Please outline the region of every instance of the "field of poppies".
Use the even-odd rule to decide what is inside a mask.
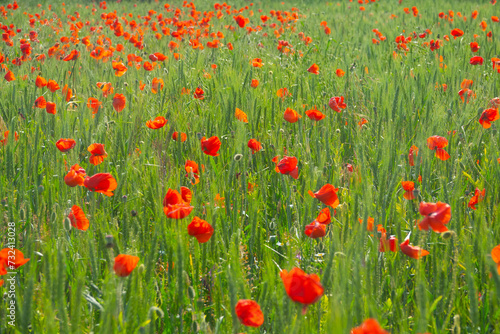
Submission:
[[[372,0],[231,2],[87,1],[22,1],[0,4],[0,173],[1,225],[0,254],[0,333],[454,333],[500,333],[500,120],[500,9],[495,1]]]

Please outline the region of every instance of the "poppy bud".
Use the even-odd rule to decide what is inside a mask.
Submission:
[[[236,154],[234,157],[234,161],[238,161],[242,159],[243,155],[241,154]]]
[[[69,231],[71,228],[71,222],[69,218],[67,216],[64,220],[64,226],[65,230]]]
[[[114,237],[111,235],[106,235],[105,239],[106,243],[106,247],[109,248],[113,248],[114,246]]]
[[[234,138],[235,136],[235,132],[233,131],[231,131],[231,138]]]
[[[195,300],[193,299],[197,296],[196,295],[194,288],[191,286],[189,286],[188,289],[188,294],[190,299],[193,300]]]
[[[446,231],[441,234],[441,237],[446,240],[451,238],[456,234],[452,231]]]
[[[38,190],[39,193],[41,193],[45,190],[44,189],[43,185],[39,185]]]
[[[145,268],[144,264],[141,264],[138,268],[138,270],[137,268],[139,274],[143,272],[144,272]]]
[[[292,185],[292,190],[293,192],[297,192],[297,189],[296,185]]]
[[[196,135],[199,141],[200,139],[201,141],[202,136],[203,137],[201,133],[197,132],[199,133],[196,133]]]
[[[192,329],[193,333],[195,333],[199,332],[200,328],[198,323],[197,321],[193,321],[192,325]]]
[[[24,221],[25,219],[25,212],[24,208],[21,208],[19,213],[19,217],[21,221]]]
[[[5,198],[1,200],[1,204],[5,206],[7,206],[7,198]]]
[[[131,212],[131,216],[135,217],[136,215],[137,217],[137,211],[136,210],[132,210]]]
[[[122,198],[122,202],[126,202],[127,200],[127,195],[123,195]]]

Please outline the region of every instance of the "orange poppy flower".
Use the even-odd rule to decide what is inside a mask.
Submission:
[[[313,221],[313,222],[305,226],[305,231],[304,231],[307,236],[314,239],[324,237],[326,234],[326,225],[320,223],[316,220]]]
[[[72,50],[67,56],[63,58],[63,61],[67,61],[76,60],[78,59],[80,55],[79,51],[75,50]]]
[[[30,260],[29,258],[24,258],[24,254],[20,250],[16,249],[9,248],[5,248],[0,251],[0,275],[7,275],[7,269],[13,267],[16,269],[22,266]],[[11,257],[14,256],[14,259]]]
[[[309,69],[307,71],[313,74],[318,75],[319,73],[319,66],[316,64],[312,64],[314,65],[311,65]]]
[[[199,87],[197,87],[193,95],[195,99],[203,100],[204,98],[204,93],[203,89],[202,89]]]
[[[100,105],[103,103],[92,97],[89,97],[87,103],[87,107],[92,110],[92,114],[94,115],[98,112]]]
[[[414,182],[410,181],[402,181],[401,183],[403,188],[405,192],[403,195],[404,198],[408,200],[412,200],[415,199],[414,191],[415,187],[414,186]]]
[[[261,150],[262,150],[262,146],[260,142],[255,139],[250,139],[247,145],[252,151],[252,154]]]
[[[164,85],[164,83],[162,79],[159,79],[155,77],[152,81],[152,93],[157,94],[158,91],[163,89]]]
[[[56,81],[52,80],[48,80],[47,87],[52,93],[53,93],[60,89],[60,87]]]
[[[251,83],[251,87],[255,88],[258,87],[259,83],[260,82],[256,79],[252,79]]]
[[[151,129],[159,129],[165,126],[167,122],[167,120],[162,116],[158,116],[153,120],[149,120],[146,122],[146,126]]]
[[[468,204],[468,207],[473,209],[474,210],[478,209],[475,207],[478,203],[482,202],[485,196],[485,190],[484,188],[481,192],[478,187],[477,189],[476,187],[474,195],[470,200]]]
[[[374,218],[370,217],[368,217],[367,220],[367,231],[373,231],[374,229]],[[363,220],[362,218],[358,218],[359,223],[362,224],[363,224]]]
[[[172,139],[177,141],[178,139],[179,141],[179,135],[180,137],[181,142],[185,142],[187,139],[187,134],[185,133],[180,133],[176,131],[172,134]]]
[[[471,87],[473,84],[473,80],[468,79],[464,79],[461,84],[461,87],[462,89],[467,88],[471,88]]]
[[[103,97],[108,97],[108,95],[113,93],[114,92],[114,88],[112,87],[111,83],[97,82],[98,89],[99,87],[103,93]]]
[[[316,107],[315,105],[314,109],[308,110],[305,111],[306,115],[312,120],[315,121],[319,121],[325,118],[326,116],[318,110],[317,111]]]
[[[259,327],[263,324],[264,320],[264,316],[260,307],[258,303],[252,300],[239,300],[235,307],[235,311],[238,318],[243,325],[250,327]]]
[[[342,96],[340,97],[332,97],[329,101],[329,107],[335,111],[337,112],[341,112],[341,109],[345,109],[346,108],[346,104],[344,102],[344,97]]]
[[[46,86],[47,86],[47,80],[44,78],[40,76],[37,76],[36,81],[35,79],[35,84],[37,88],[42,88]]]
[[[403,253],[408,256],[415,259],[420,259],[420,258],[430,254],[427,250],[421,249],[420,247],[416,246],[410,246],[409,243],[409,238],[406,238],[404,242],[400,244],[400,248],[402,252]]]
[[[305,313],[307,306],[316,302],[320,299],[324,292],[324,289],[320,282],[319,277],[315,274],[306,274],[299,268],[295,267],[289,272],[283,270],[280,272],[280,276],[283,282],[287,295],[294,301],[303,304],[303,313]]]
[[[192,194],[190,190],[186,187],[180,187],[181,193],[176,190],[168,189],[167,193],[163,201],[163,208],[164,212],[168,218],[177,219],[182,219],[189,215],[194,207],[190,205]]]
[[[285,156],[280,160],[278,162],[278,158],[277,156],[272,159],[272,161],[276,164],[275,171],[284,175],[290,175],[293,179],[298,179],[299,175],[297,164],[298,164],[298,161],[296,157],[291,157]]]
[[[191,179],[191,184],[194,185],[198,183],[199,183],[199,174],[200,174],[198,165],[195,161],[187,160],[185,164],[185,169],[187,173],[185,176]],[[201,168],[204,168],[203,164]],[[194,183],[193,181],[194,178]]]
[[[126,103],[126,97],[122,94],[120,94],[116,93],[113,99],[113,107],[117,112],[121,112],[125,107]]]
[[[434,150],[436,151],[435,156],[439,159],[445,161],[450,158],[450,155],[443,149],[448,145],[448,141],[446,138],[439,136],[435,135],[437,136],[432,136],[427,139],[427,144],[429,149]]]
[[[84,186],[91,191],[99,192],[107,196],[114,196],[113,192],[117,186],[117,182],[111,174],[107,173],[99,173],[90,177],[86,177],[84,181]]]
[[[251,63],[253,67],[257,67],[261,68],[264,64],[262,63],[262,59],[258,58],[254,58],[250,63]]]
[[[500,115],[498,109],[496,108],[488,108],[490,109],[485,109],[482,113],[480,117],[479,122],[483,127],[483,128],[487,129],[491,127],[491,122],[495,121],[499,119],[500,119]]]
[[[358,123],[358,127],[359,125],[360,129],[362,129],[363,125],[369,123],[367,122],[369,121],[364,118],[362,118]]]
[[[42,95],[35,100],[34,107],[44,109],[42,108],[46,108],[46,101],[44,97]]]
[[[56,114],[56,104],[53,102],[46,102],[46,112],[50,114]]]
[[[80,230],[85,231],[89,228],[89,221],[86,217],[83,211],[79,206],[75,205],[73,205],[69,214],[68,217],[70,221],[72,226]]]
[[[284,119],[289,122],[292,123],[294,123],[298,121],[298,120],[303,117],[294,110],[290,108],[287,108],[284,113]]]
[[[351,330],[350,334],[390,334],[390,333],[381,328],[377,320],[371,318],[366,320],[360,326],[356,327]]]
[[[10,82],[16,80],[14,75],[12,71],[8,70],[4,77],[6,81]]]
[[[465,89],[461,89],[458,93],[462,101],[468,103],[470,98],[475,98],[476,96],[476,94],[471,90],[467,88],[463,88]],[[467,98],[467,101],[465,101],[464,94]]]
[[[156,64],[157,63],[153,63],[153,64],[147,61],[143,64],[143,68],[147,71],[152,71],[154,68]]]
[[[56,147],[62,152],[66,152],[72,149],[76,144],[75,140],[71,139],[66,139],[60,138],[56,143]]]
[[[329,208],[324,208],[318,215],[316,219],[316,221],[320,223],[321,224],[327,225],[327,224],[331,223],[331,214]]]
[[[339,205],[339,200],[336,192],[340,189],[334,187],[330,184],[325,184],[321,189],[314,193],[310,190],[308,192],[310,196],[317,199],[326,205],[335,208]]]
[[[397,252],[398,248],[398,242],[397,238],[393,235],[389,237],[389,240],[387,240],[387,236],[384,229],[384,231],[380,239],[379,248],[379,252],[387,252],[385,251]]]
[[[192,221],[187,227],[188,233],[190,236],[194,236],[198,241],[200,243],[204,243],[208,241],[214,233],[214,229],[209,223],[204,220],[203,220],[198,217],[194,217]]]
[[[71,167],[71,168],[68,173],[64,178],[64,182],[69,186],[72,187],[79,186],[83,186],[84,184],[84,180],[86,175],[86,171],[77,164],[76,164]]]
[[[235,115],[236,118],[240,121],[246,123],[248,123],[247,114],[238,108],[236,108]]]
[[[164,61],[168,59],[168,57],[161,53],[157,52],[150,55],[149,54],[149,59],[154,62],[159,61]]]
[[[104,148],[104,144],[95,143],[91,144],[88,148],[88,150],[91,154],[90,159],[89,157],[89,162],[94,165],[98,165],[102,163],[103,161],[107,156],[107,154]]]
[[[462,36],[465,33],[460,29],[456,28],[451,31],[451,34],[454,38],[455,39],[458,37]]]
[[[65,97],[66,102],[69,102],[73,95],[72,93],[72,89],[69,88],[67,84],[63,87],[62,92],[63,97]]]
[[[201,147],[203,152],[208,155],[214,156],[218,156],[219,154],[217,153],[219,150],[221,146],[221,142],[217,136],[213,136],[208,139],[207,140],[204,136],[201,140]]]
[[[115,69],[115,76],[120,77],[124,75],[127,71],[128,70],[126,66],[121,62],[117,62],[113,61],[112,63],[112,67],[114,71]]]
[[[345,74],[345,72],[341,69],[337,69],[336,71],[336,75],[339,77],[343,77]]]
[[[434,232],[441,233],[449,230],[444,224],[448,224],[451,219],[451,209],[450,205],[442,202],[432,203],[421,202],[419,208],[420,214],[426,217],[418,223],[419,229],[422,230],[428,230],[429,226]]]
[[[287,88],[280,88],[282,89],[278,89],[277,94],[277,96],[283,100],[288,96],[292,96],[292,95],[288,90]]]
[[[493,260],[497,265],[497,269],[499,276],[500,274],[500,245],[498,245],[492,249],[491,254]]]
[[[135,268],[140,259],[136,256],[121,254],[119,254],[115,259],[114,266],[113,268],[116,274],[117,275],[121,277],[125,277],[130,275],[131,273]]]

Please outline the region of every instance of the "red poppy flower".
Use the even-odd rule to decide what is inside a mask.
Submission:
[[[192,198],[192,194],[190,190],[185,187],[180,187],[181,193],[176,190],[168,189],[167,193],[163,201],[163,206],[164,212],[168,218],[178,219],[182,219],[189,215],[193,208],[190,204]]]
[[[251,83],[251,87],[254,88],[258,87],[259,83],[260,82],[256,79],[252,79]]]
[[[420,214],[426,217],[418,224],[420,230],[428,230],[430,226],[430,228],[434,231],[438,233],[449,231],[445,225],[450,221],[451,217],[451,209],[450,205],[442,202],[432,203],[421,202],[419,208]]]
[[[492,249],[491,254],[493,260],[497,265],[497,269],[499,276],[500,274],[500,245],[498,245]]]
[[[481,192],[478,187],[477,189],[476,187],[474,195],[470,200],[468,204],[468,207],[473,209],[474,210],[478,209],[475,207],[478,203],[482,202],[485,196],[485,190],[484,188]]]
[[[344,97],[342,96],[340,97],[332,97],[329,101],[329,107],[335,111],[337,112],[341,112],[341,109],[345,109],[346,108],[346,104],[344,102]]]
[[[460,29],[456,28],[451,31],[451,34],[454,38],[455,39],[458,37],[462,36],[465,33]]]
[[[361,130],[362,128],[363,125],[369,123],[367,122],[369,121],[364,118],[363,118],[358,122],[358,126],[359,126]]]
[[[131,273],[135,268],[140,259],[136,256],[120,254],[115,258],[114,266],[113,268],[116,274],[117,275],[121,277],[125,277],[130,275]]]
[[[4,77],[6,81],[10,82],[15,80],[15,77],[12,71],[8,70]]]
[[[127,71],[128,70],[126,66],[121,62],[117,62],[113,61],[112,63],[112,67],[114,71],[115,69],[115,76],[120,77],[124,75]]]
[[[467,88],[463,88],[465,89],[461,89],[458,93],[463,103],[464,102],[465,102],[464,94],[466,96],[467,100],[466,102],[468,103],[470,98],[475,98],[476,96],[476,94],[471,90]]]
[[[91,155],[89,159],[90,163],[94,165],[98,165],[102,163],[105,158],[107,157],[107,154],[104,148],[103,144],[94,143],[88,147],[88,151],[92,154]]]
[[[284,175],[289,175],[295,179],[298,179],[299,176],[297,164],[298,164],[298,161],[296,157],[291,157],[285,156],[280,160],[278,162],[278,158],[277,156],[272,159],[272,161],[276,164],[275,171]]]
[[[203,89],[202,89],[199,87],[197,87],[193,95],[195,99],[203,100],[204,98],[204,93]]]
[[[316,109],[316,105],[313,109],[305,111],[306,115],[312,120],[315,121],[319,121],[325,118],[326,116],[318,110]]]
[[[66,152],[70,150],[75,147],[76,143],[75,140],[71,139],[66,139],[60,138],[56,143],[56,147],[62,152]]]
[[[484,61],[484,59],[482,57],[478,56],[473,56],[470,60],[470,64],[473,65],[482,65]]]
[[[44,97],[42,95],[35,100],[34,107],[44,109],[42,108],[46,108],[46,101]]]
[[[303,312],[304,313],[308,305],[315,303],[320,299],[324,292],[324,291],[319,278],[316,274],[306,274],[299,268],[295,267],[289,272],[283,269],[280,273],[280,276],[283,282],[287,295],[294,301],[304,305]]]
[[[149,120],[146,122],[146,126],[151,129],[159,129],[165,126],[167,122],[167,120],[162,116],[158,116],[153,120]]]
[[[252,154],[261,150],[262,150],[262,146],[260,142],[259,142],[255,139],[250,139],[247,145],[252,151]]]
[[[298,121],[298,120],[303,117],[294,110],[290,108],[287,108],[284,113],[284,119],[289,122],[292,123],[294,123]]]
[[[36,81],[35,79],[35,83],[36,87],[41,88],[45,87],[46,85],[47,87],[47,80],[44,78],[40,76],[37,76]]]
[[[5,269],[12,267],[12,266],[16,269],[28,262],[31,259],[27,258],[28,259],[24,258],[24,254],[18,249],[5,248],[0,251],[0,275],[7,275],[7,270]],[[11,257],[14,256],[14,259]]]
[[[108,97],[108,95],[113,93],[114,92],[114,88],[113,88],[111,83],[99,82],[97,82],[98,89],[99,87],[103,93],[103,97]]]
[[[90,177],[86,177],[84,181],[84,186],[91,191],[102,193],[107,196],[114,196],[113,192],[117,186],[117,182],[111,174],[107,173],[99,173]]]
[[[316,221],[320,223],[321,224],[327,225],[328,224],[331,222],[331,214],[329,208],[324,208],[318,215],[316,219]]]
[[[450,159],[450,155],[443,149],[448,145],[448,141],[446,138],[439,136],[435,135],[437,136],[432,136],[427,139],[427,144],[429,149],[434,150],[435,150],[435,156],[439,159],[444,161]]]
[[[213,136],[208,139],[207,140],[204,136],[201,140],[201,147],[203,152],[208,155],[214,156],[218,156],[219,154],[217,153],[219,150],[221,146],[221,142],[217,136]]]
[[[113,107],[117,112],[121,112],[125,107],[126,103],[126,97],[122,94],[120,94],[116,93],[113,99]]]
[[[200,172],[199,171],[198,165],[197,163],[193,161],[187,160],[185,164],[185,169],[187,173],[185,176],[191,179],[191,184],[195,185],[195,184],[199,183],[199,176]],[[194,183],[193,181],[194,178]]]
[[[345,74],[345,72],[341,69],[337,69],[336,71],[336,75],[339,77],[343,77]]]
[[[235,112],[235,116],[237,120],[242,121],[240,122],[248,123],[247,114],[238,108],[236,108]]]
[[[313,74],[314,74],[318,75],[319,73],[319,66],[316,64],[312,64],[314,65],[311,65],[309,69],[307,71]]]
[[[476,52],[478,51],[480,47],[478,43],[476,42],[472,42],[471,41],[470,46],[472,52]]]
[[[314,239],[324,237],[326,234],[326,225],[320,223],[316,220],[313,221],[313,222],[305,226],[305,231],[304,231],[307,236]]]
[[[92,113],[93,115],[97,113],[102,102],[98,101],[96,98],[90,97],[89,96],[87,103],[87,107],[92,110]]]
[[[158,91],[163,89],[164,85],[164,83],[162,79],[159,79],[155,77],[152,81],[152,92],[153,94],[157,94]]]
[[[72,50],[67,56],[63,58],[63,61],[69,61],[78,59],[80,55],[79,51],[75,50]]]
[[[387,240],[387,236],[384,230],[380,239],[379,250],[381,252],[391,251],[392,252],[397,252],[398,248],[398,241],[396,237],[394,235],[390,236],[389,240]]]
[[[62,94],[66,101],[67,102],[69,102],[73,96],[72,89],[69,88],[68,85],[65,85],[62,90]]]
[[[242,16],[243,15],[237,15],[239,16],[235,16],[234,18],[236,22],[240,28],[244,28],[245,27],[248,22],[249,24],[249,19]]]
[[[258,303],[252,300],[239,300],[235,307],[236,314],[242,324],[246,326],[253,327],[259,327],[263,324],[264,320],[264,316]]]
[[[414,182],[410,181],[402,181],[402,186],[405,191],[405,192],[403,195],[404,198],[408,200],[412,200],[415,199],[414,191],[415,187],[414,186]]]
[[[390,334],[390,333],[381,328],[377,320],[371,318],[366,320],[360,326],[356,327],[351,330],[350,334]]]
[[[468,79],[464,79],[462,82],[460,87],[463,89],[467,88],[471,88],[471,87],[473,84],[473,80]]]
[[[403,253],[408,256],[415,259],[419,259],[424,256],[429,255],[428,251],[416,246],[410,246],[409,244],[409,240],[407,237],[404,242],[400,244],[400,248]]]
[[[254,58],[251,62],[252,66],[255,67],[261,68],[264,64],[262,63],[262,59],[258,58]]]
[[[56,104],[53,102],[46,102],[46,112],[50,114],[56,114]]]
[[[278,89],[277,93],[276,93],[278,97],[282,99],[283,100],[287,97],[292,95],[287,88],[280,88],[282,89]]]
[[[338,197],[336,193],[339,189],[338,188],[334,188],[331,184],[325,184],[321,189],[314,193],[310,190],[308,192],[310,196],[317,199],[326,205],[335,208],[339,205],[339,201]]]
[[[181,142],[185,142],[187,139],[187,134],[185,133],[180,133],[176,131],[172,135],[172,139],[177,141],[178,140],[180,139]]]
[[[76,164],[71,167],[71,168],[68,173],[64,178],[65,183],[69,186],[72,187],[79,186],[83,186],[86,174],[86,171],[77,164]]]
[[[154,62],[159,61],[164,61],[168,59],[168,57],[161,53],[157,52],[150,55],[149,54],[149,59]]]
[[[190,236],[194,236],[198,241],[200,243],[204,243],[208,241],[214,233],[214,229],[209,223],[204,220],[203,220],[198,217],[194,217],[192,221],[187,227],[188,233]]]
[[[494,108],[490,108],[483,111],[480,117],[479,122],[483,127],[483,128],[487,129],[491,127],[491,122],[495,121],[499,119],[500,119],[500,115],[498,109]]]
[[[367,231],[373,231],[374,229],[374,218],[372,217],[368,217],[367,220]],[[363,220],[362,218],[358,218],[359,223],[362,224],[363,224]]]
[[[83,211],[79,206],[75,205],[73,205],[69,214],[68,217],[70,221],[72,226],[80,230],[85,231],[89,228],[89,221],[86,217]]]

